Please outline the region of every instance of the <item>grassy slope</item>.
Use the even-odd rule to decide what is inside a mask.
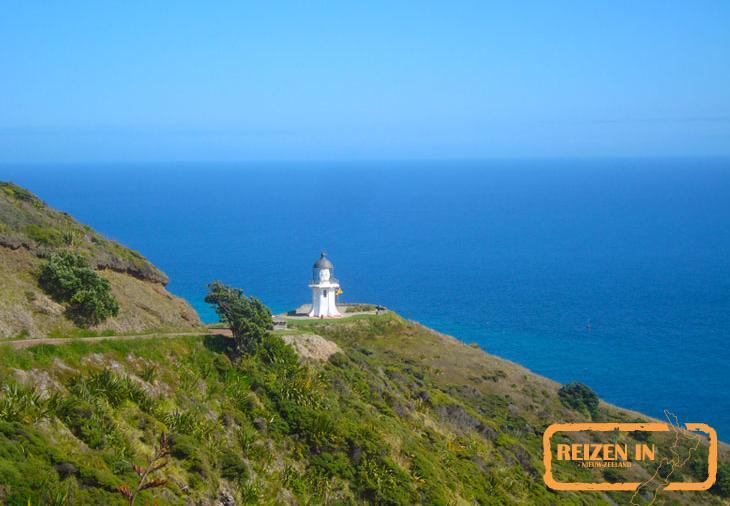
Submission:
[[[0,245],[13,249],[24,248],[41,257],[46,256],[60,249],[70,250],[84,255],[94,267],[124,272],[140,279],[165,284],[169,281],[167,276],[148,261],[140,254],[100,235],[89,227],[78,222],[69,215],[51,208],[29,191],[11,183],[0,182]]]
[[[226,338],[216,337],[73,344],[56,347],[43,346],[0,354],[0,379],[34,385],[35,390],[60,393],[50,402],[29,402],[30,391],[5,395],[0,407],[0,501],[12,504],[41,503],[72,504],[122,504],[115,486],[135,481],[130,463],[142,463],[160,433],[171,433],[173,457],[165,472],[171,478],[166,488],[145,492],[143,499],[175,504],[193,501],[212,504],[224,492],[243,502],[279,503],[490,504],[628,504],[630,494],[550,493],[541,482],[541,432],[551,421],[577,421],[584,415],[565,409],[556,398],[557,385],[516,365],[491,356],[391,314],[332,322],[296,322],[288,333],[316,333],[337,342],[343,350],[324,364],[301,366],[273,342],[265,350],[234,365],[224,351]],[[721,503],[708,493],[683,494],[661,494],[658,503]],[[602,404],[602,416],[634,420],[638,415]],[[63,480],[53,466],[69,461],[76,471]]]
[[[113,292],[120,305],[120,315],[90,330],[94,333],[138,333],[164,329],[179,330],[200,327],[200,320],[188,303],[169,294],[164,288],[167,277],[139,254],[103,237],[65,214],[50,208],[26,190],[7,183],[0,183],[0,300],[0,338],[23,336],[35,337],[79,333],[74,324],[63,315],[63,307],[49,299],[38,287],[36,274],[44,258],[56,251],[69,250],[83,254],[111,283]]]

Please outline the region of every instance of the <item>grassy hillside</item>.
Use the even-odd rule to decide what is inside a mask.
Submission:
[[[201,322],[194,310],[184,301],[169,294],[164,288],[168,277],[139,254],[103,237],[86,226],[77,222],[68,215],[50,208],[28,191],[10,183],[0,183],[0,301],[0,338],[66,335],[78,332],[77,326],[64,315],[64,307],[47,296],[38,285],[38,273],[41,266],[50,255],[64,250],[80,254],[111,283],[112,291],[120,306],[119,315],[87,331],[91,333],[131,333],[165,329],[187,329],[199,327]]]
[[[87,226],[79,223],[67,214],[51,208],[29,191],[11,183],[0,182],[0,245],[15,250],[23,248],[43,258],[60,249],[70,250],[84,255],[97,269],[108,269],[129,274],[139,279],[165,284],[169,281],[167,276],[148,261],[140,254],[102,236]]]
[[[560,493],[547,490],[542,481],[541,435],[551,422],[586,420],[585,414],[566,408],[557,397],[558,385],[522,368],[391,314],[332,321],[296,321],[293,328],[276,334],[252,355],[231,359],[227,337],[213,336],[43,346],[0,353],[0,378],[6,386],[0,397],[0,502],[11,504],[124,504],[119,485],[136,486],[135,464],[143,466],[163,433],[169,435],[171,460],[155,475],[168,480],[164,486],[143,491],[137,504],[190,504],[629,504],[631,493]],[[723,504],[719,496],[709,493],[673,493],[660,494],[657,504]],[[642,416],[601,403],[598,417],[620,420],[639,420]],[[304,362],[278,336],[310,350]],[[703,472],[700,458],[683,472],[686,479]],[[589,475],[593,470],[561,469],[561,478]],[[641,495],[636,502],[647,505],[650,495]]]

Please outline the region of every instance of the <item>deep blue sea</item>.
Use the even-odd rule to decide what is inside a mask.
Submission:
[[[677,413],[682,421],[711,423],[726,442],[730,435],[730,160],[563,160],[537,161],[199,164],[0,166],[0,178],[24,185],[51,204],[147,256],[171,276],[170,290],[190,301],[208,322],[215,316],[202,300],[208,282],[218,278],[260,298],[277,312],[308,302],[311,266],[323,248],[329,252],[347,301],[379,302],[404,315],[562,382],[576,380],[586,383],[608,401],[658,417],[665,408]]]

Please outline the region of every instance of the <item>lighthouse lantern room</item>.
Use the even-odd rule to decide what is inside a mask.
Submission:
[[[309,316],[317,318],[336,317],[342,316],[338,310],[336,304],[336,297],[340,289],[339,281],[333,277],[334,266],[328,258],[326,253],[322,252],[320,258],[314,263],[313,270],[313,279],[309,286],[312,290],[312,306]]]

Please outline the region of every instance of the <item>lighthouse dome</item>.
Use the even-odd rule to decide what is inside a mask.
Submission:
[[[320,257],[314,264],[313,269],[333,269],[334,267],[331,261],[327,257],[325,252],[322,252]]]

